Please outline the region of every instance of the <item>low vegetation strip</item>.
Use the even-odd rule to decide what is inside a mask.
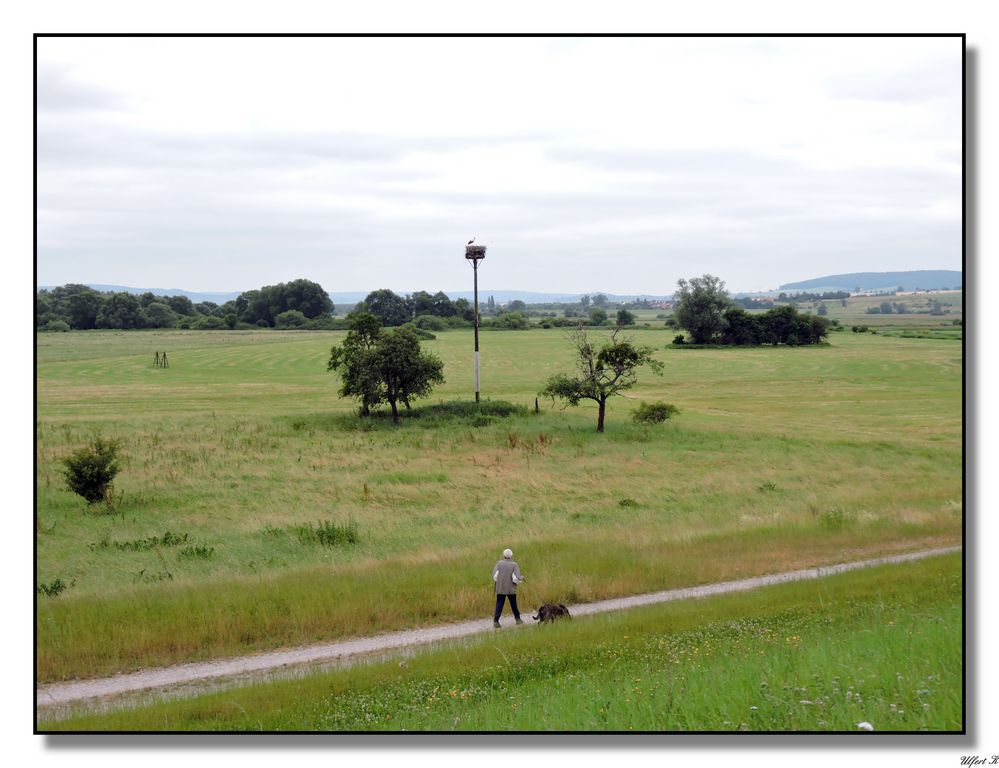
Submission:
[[[492,630],[491,621],[475,620],[424,629],[395,632],[371,637],[249,656],[149,670],[102,679],[42,686],[36,692],[36,706],[40,708],[64,705],[70,702],[192,682],[269,671],[281,667],[342,659],[369,653],[463,637]],[[905,562],[960,551],[960,547],[948,547],[887,557],[788,572],[691,588],[673,590],[571,606],[569,611],[578,616],[605,612],[664,602],[750,590],[769,585],[816,579],[828,575],[881,565]]]
[[[334,671],[312,672],[298,677],[94,715],[81,708],[70,717],[41,712],[40,732],[104,730],[374,731],[641,730],[656,731],[803,731],[956,732],[962,727],[961,556],[953,554],[838,573],[822,579],[786,582],[743,593],[718,595],[558,623],[531,632],[502,631],[433,651]]]

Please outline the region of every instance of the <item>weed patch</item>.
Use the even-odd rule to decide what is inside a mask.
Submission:
[[[166,571],[147,571],[147,569],[140,569],[133,577],[133,582],[140,583],[154,583],[173,579],[173,573]]]
[[[315,544],[327,547],[335,547],[347,544],[356,544],[359,540],[358,526],[353,519],[342,525],[332,521],[320,521],[315,525],[309,523],[302,525],[293,526],[292,529],[302,544],[310,545]]]
[[[362,417],[355,414],[321,414],[310,416],[297,416],[288,421],[293,432],[322,432],[390,430],[410,425],[426,429],[439,429],[454,425],[478,427],[488,426],[497,420],[517,416],[527,416],[530,412],[527,407],[500,400],[485,400],[478,403],[467,401],[455,401],[424,405],[401,411],[401,418],[398,425],[392,425],[391,413],[383,409],[374,410],[370,415]]]
[[[56,597],[66,589],[75,585],[75,579],[68,584],[60,578],[56,578],[52,582],[39,584],[37,588],[37,592],[48,597]]]
[[[214,547],[209,547],[205,545],[193,545],[195,546],[185,547],[178,552],[178,559],[201,559],[205,560],[213,558],[214,553]]]
[[[95,551],[111,549],[119,551],[146,551],[162,547],[169,547],[178,546],[187,542],[188,533],[176,534],[166,531],[162,537],[155,536],[146,538],[127,541],[112,541],[107,536],[89,545],[91,550]]]

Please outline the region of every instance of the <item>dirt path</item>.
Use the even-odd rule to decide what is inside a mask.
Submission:
[[[224,687],[223,682],[233,683],[273,676],[287,676],[309,670],[312,665],[343,666],[387,652],[494,631],[491,620],[468,621],[429,628],[400,631],[369,637],[205,662],[151,669],[107,678],[44,685],[36,688],[36,709],[50,716],[75,704],[95,699],[106,703],[113,698],[141,692],[156,691],[163,695],[188,695],[208,689]],[[677,589],[569,606],[573,616],[581,616],[671,601],[749,590],[769,585],[820,578],[837,573],[883,564],[898,563],[962,550],[960,546],[941,548],[815,568],[805,569],[696,587]],[[504,625],[513,625],[508,615]],[[529,620],[522,628],[532,626]]]

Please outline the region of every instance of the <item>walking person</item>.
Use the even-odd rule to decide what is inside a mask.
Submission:
[[[517,585],[526,579],[521,575],[518,564],[512,558],[513,552],[509,549],[505,549],[503,553],[503,559],[498,561],[494,569],[493,578],[495,584],[496,602],[494,616],[494,628],[500,628],[499,620],[506,599],[508,599],[517,625],[522,624],[516,596]]]

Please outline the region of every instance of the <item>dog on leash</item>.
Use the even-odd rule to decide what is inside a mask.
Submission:
[[[533,620],[541,622],[546,622],[550,623],[561,617],[571,618],[570,612],[564,604],[544,604],[537,609],[537,614],[532,616]]]

